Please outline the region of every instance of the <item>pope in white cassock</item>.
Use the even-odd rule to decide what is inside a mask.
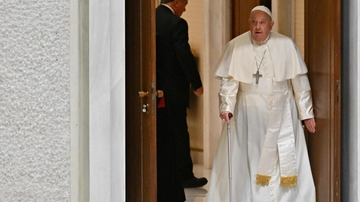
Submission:
[[[273,24],[271,11],[263,6],[257,6],[251,12],[249,20],[250,31],[239,36],[229,42],[221,58],[215,76],[221,79],[221,83],[219,95],[220,105],[220,116],[224,122],[231,126],[231,134],[230,149],[228,153],[227,136],[227,128],[225,124],[213,163],[207,202],[230,202],[229,192],[233,202],[312,202],[316,200],[314,183],[309,162],[303,128],[301,122],[303,120],[307,129],[314,134],[316,126],[313,111],[310,85],[307,76],[307,68],[294,42],[288,37],[271,31]],[[231,165],[230,176],[228,158],[229,153]],[[233,117],[229,118],[230,113]]]

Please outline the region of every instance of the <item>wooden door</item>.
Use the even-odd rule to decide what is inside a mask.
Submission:
[[[308,134],[308,149],[316,190],[318,202],[335,202],[340,201],[340,101],[340,72],[341,68],[340,61],[341,57],[340,52],[341,48],[340,45],[341,31],[340,21],[341,13],[340,0],[305,0],[305,61],[309,70],[308,76],[311,84],[314,103],[314,108],[317,124],[316,134]],[[250,29],[247,23],[250,11],[254,6],[262,4],[265,5],[271,4],[271,0],[233,0],[233,6],[232,38]]]
[[[154,1],[134,0],[125,0],[126,30],[126,120],[126,202],[156,202],[156,117],[155,88],[155,33],[155,8]],[[140,96],[139,91],[148,92],[148,95],[144,94]]]
[[[340,201],[340,104],[340,94],[341,46],[340,42],[341,34],[341,7],[340,0],[305,0],[305,60],[308,66],[309,72],[308,73],[312,89],[314,104],[314,108],[317,124],[316,134],[308,134],[308,148],[317,194],[317,202],[335,202]]]

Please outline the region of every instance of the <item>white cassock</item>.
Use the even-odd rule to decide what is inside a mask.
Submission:
[[[272,32],[266,43],[261,45],[253,44],[249,32],[239,36],[228,43],[220,62],[215,76],[222,79],[219,95],[220,103],[220,111],[230,111],[234,116],[231,121],[232,196],[233,202],[315,202],[315,188],[309,162],[306,144],[301,120],[314,117],[313,112],[310,85],[306,75],[307,68],[297,48],[291,39],[278,33]],[[225,123],[214,160],[207,199],[208,202],[229,202],[229,186],[227,140],[227,128]],[[258,69],[261,76],[257,85],[255,75]]]

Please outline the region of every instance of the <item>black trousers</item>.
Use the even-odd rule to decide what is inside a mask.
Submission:
[[[158,174],[158,202],[166,201],[184,201],[185,197],[181,181],[194,177],[192,160],[190,154],[190,148],[188,128],[186,120],[187,112],[187,106],[180,103],[175,99],[173,100],[169,98],[165,100],[165,108],[159,108],[157,111],[157,142]],[[162,197],[169,198],[162,200]],[[175,199],[170,197],[175,196]],[[181,186],[181,192],[179,189]],[[181,197],[182,194],[184,198]]]
[[[168,119],[170,123],[168,124],[171,126],[171,130],[175,140],[175,153],[176,167],[178,170],[182,181],[189,179],[194,177],[193,170],[193,164],[190,153],[190,139],[188,130],[187,119],[187,107],[181,106],[175,106],[168,110],[169,115]]]
[[[181,180],[176,167],[175,152],[176,152],[175,145],[175,140],[169,129],[167,125],[166,114],[166,108],[161,108],[157,110],[157,202],[185,202],[185,195]]]

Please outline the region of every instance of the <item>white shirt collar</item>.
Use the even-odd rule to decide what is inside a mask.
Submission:
[[[169,5],[163,3],[160,5],[163,5],[167,7],[171,10],[173,14],[175,14],[173,10]]]

